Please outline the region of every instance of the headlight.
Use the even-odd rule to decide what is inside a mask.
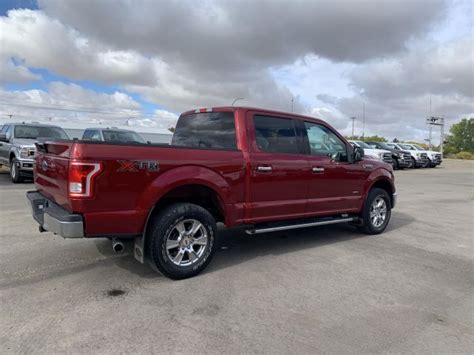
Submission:
[[[28,148],[24,147],[22,148],[21,148],[19,152],[20,152],[20,158],[23,159],[32,159],[33,157],[29,155],[29,152],[34,150],[34,148]]]

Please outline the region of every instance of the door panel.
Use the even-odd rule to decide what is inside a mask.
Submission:
[[[314,215],[318,215],[335,214],[345,212],[354,212],[358,210],[363,192],[363,184],[368,174],[359,163],[353,164],[347,162],[348,155],[347,148],[344,141],[334,132],[326,126],[310,122],[304,122],[305,130],[309,147],[309,152],[308,159],[310,170],[310,177],[307,206],[307,213]]]
[[[250,112],[247,118],[247,129],[250,146],[250,166],[247,204],[248,212],[247,216],[250,223],[262,222],[272,220],[295,218],[301,217],[305,215],[308,187],[308,181],[309,167],[306,155],[302,154],[300,138],[296,132],[294,121],[283,117],[272,117],[255,115]]]

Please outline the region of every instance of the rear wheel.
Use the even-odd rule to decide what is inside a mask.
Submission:
[[[391,203],[389,195],[385,190],[379,188],[375,188],[370,191],[362,212],[362,224],[359,228],[361,231],[367,234],[379,234],[383,232],[389,223],[391,215]]]
[[[427,159],[427,161],[423,166],[423,168],[427,168],[431,166],[431,161],[428,157]]]
[[[410,167],[417,169],[415,168],[419,168],[416,166],[416,161],[412,156],[411,160],[412,158],[412,166]]]
[[[13,158],[10,163],[10,176],[13,183],[21,183],[23,180],[23,178],[20,173],[20,170],[19,170],[16,158]]]
[[[168,207],[155,217],[154,223],[151,230],[150,255],[154,264],[164,275],[173,279],[182,279],[194,276],[200,273],[209,263],[214,253],[215,239],[217,229],[215,220],[211,214],[205,209],[197,205],[189,203],[177,203]]]

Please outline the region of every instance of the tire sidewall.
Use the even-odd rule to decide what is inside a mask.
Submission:
[[[16,159],[17,158],[13,158],[10,165],[10,175],[12,182],[17,183],[20,181],[19,176],[19,170],[17,166]]]
[[[181,279],[191,277],[200,273],[210,262],[214,252],[217,228],[214,220],[208,211],[199,206],[191,204],[178,204],[170,207],[157,217],[157,225],[153,232],[152,239],[151,245],[150,243],[152,260],[158,269],[165,275],[174,279]],[[178,222],[191,218],[199,221],[205,227],[208,237],[208,244],[204,254],[198,262],[188,266],[178,266],[171,261],[168,256],[166,246],[167,236]],[[179,211],[184,209],[187,211]]]
[[[379,234],[383,232],[386,228],[390,220],[391,216],[391,203],[390,198],[388,194],[385,190],[379,188],[375,188],[370,191],[368,198],[364,207],[363,220],[364,218],[364,226],[366,231],[371,234]],[[379,227],[375,227],[372,223],[370,217],[370,209],[373,202],[377,197],[382,197],[386,203],[387,209],[387,213],[386,218],[383,224]]]

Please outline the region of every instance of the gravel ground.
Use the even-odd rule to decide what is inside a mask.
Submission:
[[[0,176],[0,353],[142,353],[146,352],[239,353],[474,353],[474,277],[473,268],[474,162],[447,160],[439,168],[396,171],[398,203],[387,231],[379,236],[362,235],[349,225],[329,226],[261,236],[248,236],[240,229],[220,232],[219,250],[209,268],[198,277],[181,281],[172,281],[154,272],[150,267],[135,262],[131,253],[113,255],[108,240],[66,240],[48,233],[39,234],[25,197],[25,192],[34,187],[30,184],[11,185],[5,170]]]

